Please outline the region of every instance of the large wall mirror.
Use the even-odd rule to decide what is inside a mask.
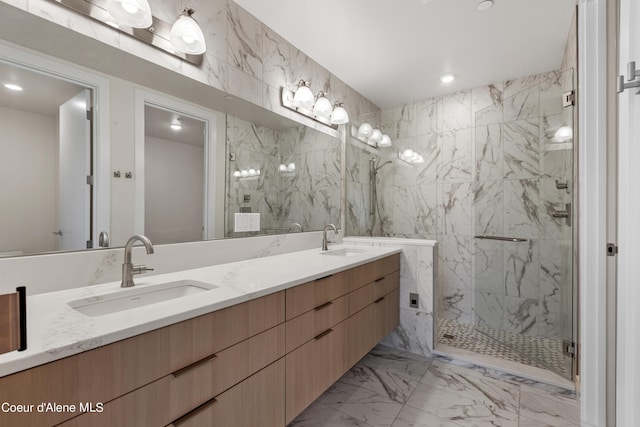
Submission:
[[[8,16],[7,26],[0,30],[0,61],[3,67],[13,66],[14,77],[20,72],[35,74],[43,80],[33,103],[50,112],[28,111],[27,107],[12,105],[4,91],[0,99],[2,128],[7,136],[2,142],[0,195],[3,199],[0,257],[104,246],[121,246],[134,233],[147,233],[156,244],[321,230],[327,223],[340,223],[341,142],[335,133],[315,130],[155,65],[48,22],[0,2],[0,12]],[[77,107],[79,127],[69,134],[62,134],[61,106],[66,102]],[[37,124],[33,118],[10,119],[6,109],[48,117],[46,126]],[[85,138],[83,147],[63,149],[72,134],[77,139]],[[77,187],[66,196],[63,172]],[[65,160],[84,165],[85,169],[67,167]],[[25,134],[46,129],[47,137]],[[183,133],[170,128],[171,124],[181,124]],[[80,109],[81,98],[88,107]]]

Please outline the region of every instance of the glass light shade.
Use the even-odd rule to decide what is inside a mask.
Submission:
[[[366,140],[364,141],[368,140],[371,135],[373,131],[373,130],[372,126],[368,123],[365,122],[360,125],[358,129],[357,135],[359,139]]]
[[[170,42],[173,48],[178,51],[187,54],[197,55],[202,54],[206,51],[206,44],[203,32],[198,24],[190,15],[194,12],[189,9],[184,11],[178,18],[172,26],[170,36]]]
[[[286,165],[282,164],[280,164],[278,168],[279,171],[282,172],[288,171],[287,170],[287,169]]]
[[[248,170],[242,170],[241,173],[241,177],[245,177],[249,176],[249,174]]]
[[[572,140],[573,138],[573,131],[571,127],[566,125],[564,125],[556,130],[553,139],[554,142],[567,142]]]
[[[256,176],[257,174],[255,169],[254,168],[250,168],[248,171],[248,175],[251,176]]]
[[[383,134],[380,142],[378,142],[378,147],[390,147],[392,144],[392,142],[390,138],[387,134]]]
[[[304,81],[300,81],[298,88],[294,95],[293,101],[293,105],[297,108],[304,108],[308,110],[312,110],[315,100],[312,92]]]
[[[349,117],[347,112],[341,105],[337,104],[336,104],[331,115],[331,124],[344,124],[349,122]]]
[[[152,16],[149,4],[147,0],[108,0],[106,7],[110,15],[120,24],[135,28],[149,28],[152,24]]]
[[[315,102],[313,109],[313,113],[315,116],[322,117],[326,119],[330,119],[332,111],[332,106],[330,101],[326,98],[325,94],[321,92],[318,97],[318,98]]]
[[[287,170],[290,171],[295,171],[296,167],[295,163],[292,162],[287,165]]]
[[[235,172],[234,170],[233,176],[235,177],[239,177],[241,176],[241,172],[237,170]]]
[[[382,134],[380,130],[378,129],[373,129],[371,136],[369,138],[368,142],[373,145],[377,145],[378,143],[382,141]]]

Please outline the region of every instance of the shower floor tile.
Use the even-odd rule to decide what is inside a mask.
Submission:
[[[566,378],[571,378],[570,365],[563,354],[561,341],[540,337],[526,336],[505,331],[476,326],[469,324],[440,318],[437,325],[438,342],[449,346],[527,365],[550,370]]]

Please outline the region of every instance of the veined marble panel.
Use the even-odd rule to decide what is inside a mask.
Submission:
[[[409,294],[417,292],[417,283],[418,279],[417,264],[417,250],[416,246],[410,245],[402,246],[400,270],[400,307],[405,309],[417,311],[419,309],[412,308],[410,307]],[[422,311],[427,311],[423,309]]]
[[[437,120],[436,99],[432,98],[425,101],[419,102],[415,104],[416,114],[416,132],[418,136],[430,133],[436,133],[438,129],[437,126]]]
[[[541,295],[540,302],[539,327],[539,335],[547,338],[559,340],[571,336],[570,331],[567,335],[567,329],[571,327],[570,323],[567,325],[563,324],[564,317],[562,311],[562,304],[553,300],[549,299]]]
[[[499,83],[473,89],[472,92],[472,102],[471,106],[472,118],[472,127],[501,123],[503,120],[503,84]]]
[[[227,71],[228,75],[228,86],[227,88],[229,93],[237,97],[261,106],[263,105],[262,100],[263,89],[261,80],[238,69],[233,66],[229,66]]]
[[[465,91],[443,96],[442,123],[442,131],[455,131],[470,128],[472,124],[471,115],[471,91]]]
[[[393,173],[393,184],[399,187],[404,186],[413,186],[417,184],[418,176],[424,164],[420,165],[408,165],[404,164],[398,165],[395,162],[393,165],[385,166],[384,168],[392,169]],[[403,151],[406,149],[416,150],[416,137],[409,137],[407,138],[400,138],[393,142],[396,148],[393,151]]]
[[[505,96],[504,101],[504,121],[507,122],[518,120],[522,120],[530,118],[536,118],[540,116],[540,93],[539,86],[537,85],[523,91],[510,96]]]
[[[536,299],[539,295],[539,254],[538,241],[532,239],[526,242],[517,243],[513,242],[505,242],[504,253],[504,271],[505,295],[516,297]]]
[[[185,62],[182,63],[182,74],[193,79],[204,83],[217,89],[227,92],[228,90],[228,65],[226,61],[206,52],[203,57],[203,62],[199,67]]]
[[[427,312],[432,313],[433,303],[433,294],[435,283],[434,279],[437,274],[437,253],[438,247],[418,246],[416,254],[417,256],[417,290],[420,300],[420,310]]]
[[[381,130],[389,135],[392,139],[415,137],[417,131],[416,112],[416,108],[415,104],[406,104],[401,106],[383,110],[381,117],[383,125]]]
[[[415,234],[423,238],[427,236],[433,236],[437,234],[437,214],[438,210],[437,199],[437,184],[423,184],[416,187],[415,201],[416,200]]]
[[[369,204],[369,197],[370,185],[351,182],[348,186],[347,202],[346,223],[347,231],[346,235],[355,236],[368,235],[370,225],[369,216],[370,209]]]
[[[366,427],[370,427],[368,424],[353,417],[338,411],[331,407],[318,402],[314,402],[308,407],[294,420],[287,427],[356,427],[361,426]]]
[[[502,329],[507,331],[525,335],[536,336],[539,332],[538,318],[539,314],[539,303],[538,299],[532,299],[504,296],[504,313]]]
[[[262,79],[263,75],[262,53],[262,42],[263,36],[262,23],[248,12],[234,2],[227,2],[228,54],[228,61],[230,65],[255,78]]]
[[[559,114],[562,112],[562,95],[563,91],[562,87],[561,74],[559,71],[552,71],[541,75],[540,76],[540,116]]]
[[[475,128],[475,150],[476,172],[475,176],[477,181],[500,180],[505,176],[504,169],[503,138],[501,123],[487,126],[479,126]]]
[[[433,315],[425,312],[400,308],[400,325],[382,340],[381,344],[418,354],[429,356],[432,350],[433,336]]]
[[[440,256],[441,262],[440,276],[443,280],[444,287],[455,289],[472,289],[472,268],[471,239],[467,237],[457,236],[444,236],[440,239],[441,245],[438,252]]]
[[[551,397],[547,394],[543,395],[532,390],[532,387],[528,387],[523,385],[521,389],[520,414],[521,416],[536,420],[540,423],[546,423],[552,426],[563,426],[577,425],[580,423],[578,402],[576,400],[559,397]]]
[[[472,236],[472,212],[473,196],[471,183],[459,183],[457,184],[440,184],[438,187],[438,200],[440,224],[439,225],[439,234],[445,235],[468,236]]]
[[[503,97],[505,98],[514,96],[535,86],[539,83],[539,75],[533,75],[507,81],[504,82],[503,93]]]
[[[540,295],[548,300],[560,302],[572,299],[570,293],[572,288],[571,281],[572,262],[571,251],[571,241],[551,240],[540,240]]]
[[[483,292],[498,295],[505,295],[504,272],[504,255],[505,245],[511,244],[508,242],[504,242],[492,240],[476,239],[474,241],[474,267],[475,289],[478,292]]]
[[[263,28],[263,43],[262,47],[263,69],[263,82],[277,88],[283,87],[288,87],[292,82],[288,82],[287,73],[289,66],[290,44],[278,34],[265,25]]]
[[[442,307],[442,311],[441,316],[446,319],[454,320],[465,323],[473,323],[472,300],[472,291],[468,289],[459,289],[444,287],[442,293],[442,297],[441,301]]]
[[[544,116],[540,118],[540,126],[541,132],[540,136],[541,144],[541,167],[540,165],[541,176],[552,177],[558,177],[564,179],[573,177],[573,141],[568,142],[570,148],[567,148],[567,143],[558,142],[554,141],[554,135],[557,129],[565,125],[572,126],[572,120],[567,121],[564,114],[549,116]]]
[[[540,222],[539,201],[539,184],[537,179],[530,180],[510,180],[504,181],[505,225],[505,234],[509,237],[537,239],[539,235]]]
[[[224,0],[193,0],[189,2],[188,6],[195,10],[194,16],[203,31],[207,48],[207,54],[212,56],[226,63],[228,59],[227,34],[227,2]],[[166,22],[173,22],[178,12],[182,10],[182,6],[179,0],[176,8],[171,10],[169,18]],[[154,15],[155,13],[155,2],[154,4]]]
[[[515,179],[534,178],[539,176],[540,170],[540,132],[538,119],[529,119],[505,123],[503,129],[504,177],[508,179]]]
[[[424,158],[424,163],[413,166],[417,171],[417,175],[416,179],[418,184],[422,185],[436,182],[437,178],[437,169],[439,153],[438,136],[435,132],[428,131],[416,137],[416,149]]]
[[[416,199],[418,190],[417,186],[402,186],[396,188],[393,195],[393,217],[394,221],[393,230],[394,235],[405,237],[414,237],[417,233],[417,203]]]
[[[441,182],[467,182],[471,181],[472,175],[472,129],[465,129],[457,131],[444,132],[438,135],[438,147],[440,158],[438,165],[438,180]]]
[[[498,330],[502,328],[502,322],[504,315],[503,304],[504,296],[499,294],[494,294],[482,292],[475,292],[475,324],[480,326]]]
[[[484,182],[478,182],[474,183],[475,230],[475,235],[504,236],[504,186],[503,181],[486,181]]]

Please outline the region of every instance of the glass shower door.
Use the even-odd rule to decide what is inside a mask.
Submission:
[[[477,180],[474,195],[475,229],[474,248],[474,324],[480,340],[486,340],[495,356],[548,369],[571,380],[573,359],[563,351],[565,344],[573,342],[573,212],[574,202],[573,143],[574,108],[568,93],[573,87],[573,69],[562,72],[545,73],[520,86],[523,90],[508,92],[505,88],[503,122],[476,127],[476,150]],[[490,163],[485,155],[489,149],[493,154]],[[482,110],[475,118],[482,117]]]

